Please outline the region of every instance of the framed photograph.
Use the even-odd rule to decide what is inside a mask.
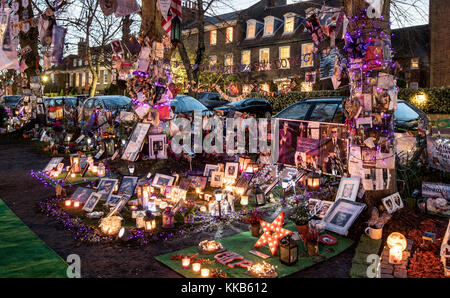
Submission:
[[[190,180],[188,178],[184,177],[182,179],[181,177],[179,188],[186,190],[189,190],[190,184]]]
[[[105,143],[106,153],[108,157],[112,157],[114,155],[115,151],[115,142],[113,138],[105,140]]]
[[[242,173],[236,184],[236,188],[242,188],[244,195],[247,190],[249,186],[250,182],[254,176],[254,173],[253,173],[246,172]]]
[[[83,211],[90,212],[92,212],[100,199],[102,198],[102,195],[98,193],[94,192],[89,197],[83,207]]]
[[[134,161],[137,159],[139,152],[140,152],[143,145],[143,142],[146,136],[151,124],[149,123],[138,123],[135,128],[132,135],[122,156],[122,160]]]
[[[37,104],[37,114],[39,115],[43,115],[45,114],[45,110],[44,105],[43,103],[39,103],[41,104]]]
[[[218,188],[222,187],[223,183],[224,172],[223,172],[216,171],[211,173],[211,179],[210,183],[211,187]]]
[[[328,201],[324,201],[316,199],[309,199],[308,201],[308,205],[310,210],[312,214],[321,219],[323,219],[331,208],[333,206],[334,202]]]
[[[105,204],[108,206],[114,207],[121,202],[122,198],[122,195],[111,195],[111,197],[107,200]]]
[[[97,188],[97,193],[101,194],[102,195],[102,199],[103,201],[107,201],[110,197],[112,193],[114,190],[115,185],[118,183],[118,179],[104,178],[102,178]]]
[[[404,206],[404,204],[402,198],[401,198],[399,193],[398,192],[391,195],[382,199],[383,204],[389,214],[391,214],[403,208]]]
[[[188,175],[188,178],[190,182],[190,187],[193,187],[191,188],[195,189],[199,186],[200,190],[204,190],[206,188],[207,180],[208,180],[207,177],[204,176],[200,176]]]
[[[203,175],[204,176],[208,177],[208,181],[211,181],[211,176],[212,172],[218,172],[219,170],[219,165],[207,164],[206,163]]]
[[[121,183],[118,190],[118,194],[123,195],[129,195],[130,197],[134,195],[135,189],[138,181],[138,177],[132,176],[124,176],[122,179]]]
[[[117,203],[111,210],[106,217],[109,217],[114,215],[115,214],[120,212],[126,204],[130,198],[130,196],[124,195],[122,195],[121,198]]]
[[[341,199],[336,201],[323,219],[326,223],[326,229],[341,235],[347,235],[348,230],[359,215],[362,212],[366,205],[363,203],[356,202],[345,199]]]
[[[77,154],[71,154],[70,156],[71,172],[74,173],[79,173],[82,171],[80,159],[81,159],[79,155]]]
[[[354,177],[356,178],[341,178],[336,198],[336,201],[340,199],[345,199],[353,201],[355,201],[359,188],[360,182],[360,178],[358,177]]]
[[[167,159],[167,149],[166,142],[167,144],[166,135],[164,134],[161,134],[157,135],[149,135],[149,155],[150,159]]]
[[[186,200],[187,190],[179,188],[180,187],[173,187],[171,191],[171,199],[176,202],[180,201],[181,200]]]
[[[175,178],[175,177],[169,175],[159,174],[161,173],[156,173],[152,183],[152,186],[156,187],[171,186],[173,185]]]
[[[238,174],[239,164],[238,162],[227,162],[225,168],[225,173],[224,177],[227,178],[231,178],[236,179]]]
[[[95,192],[95,190],[90,188],[82,187],[78,187],[72,195],[71,198],[72,201],[77,201],[83,204],[87,203],[86,202],[89,198],[91,194]]]
[[[57,167],[59,163],[63,160],[63,157],[53,157],[42,171],[43,172],[45,173],[50,171]]]

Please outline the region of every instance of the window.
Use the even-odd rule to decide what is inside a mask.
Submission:
[[[309,67],[313,66],[313,43],[309,43],[307,44],[302,44],[302,52],[301,67]]]
[[[291,14],[286,14],[284,20],[285,18],[284,27],[284,34],[294,33],[295,19],[295,15]]]
[[[225,58],[224,62],[225,66],[226,69],[225,69],[227,73],[231,73],[232,72],[233,62],[233,54],[229,53],[231,54],[227,54],[226,53]]]
[[[276,118],[292,119],[297,120],[305,120],[307,114],[309,110],[311,105],[308,103],[300,103],[302,102],[290,106],[276,115]]]
[[[290,57],[290,46],[283,46],[285,47],[280,47],[279,50],[280,68],[285,69],[289,69],[290,67],[289,61]]]
[[[264,29],[264,36],[269,36],[273,35],[274,27],[274,17],[270,16],[265,18]]]
[[[255,38],[256,32],[256,21],[254,20],[249,20],[247,23],[247,39]]]
[[[74,73],[75,77],[75,87],[79,87],[80,81],[80,75],[76,73],[75,75]]]
[[[210,45],[216,45],[217,43],[217,30],[214,30],[210,31]]]
[[[55,77],[53,73],[51,74],[50,75],[50,79],[51,83],[54,83],[55,81]]]
[[[242,51],[241,62],[241,64],[246,66],[246,69],[248,65],[250,65],[251,61],[250,63],[251,57],[251,51],[249,50],[244,50],[246,51]]]
[[[414,89],[418,89],[419,87],[419,86],[418,82],[410,82],[409,84],[409,88]]]
[[[103,77],[104,81],[103,81],[105,85],[108,84],[108,72],[109,71],[105,70],[103,72]]]
[[[301,82],[301,92],[309,92],[313,91],[313,83],[307,82]]]
[[[86,58],[85,62],[84,60],[84,64],[86,67],[89,63],[88,64],[88,59]]]
[[[209,57],[209,62],[210,66],[213,66],[217,64],[217,56],[215,55],[213,55]]]
[[[233,42],[233,27],[230,27],[226,28],[226,43],[230,43]]]
[[[419,58],[412,58],[411,61],[411,69],[419,69]]]
[[[262,65],[260,66],[260,70],[269,70],[270,68],[270,49],[268,48],[263,48],[265,49],[260,49],[259,54],[259,61]]]
[[[82,76],[81,82],[81,86],[84,87],[86,83],[86,73],[79,74]]]
[[[332,122],[335,112],[339,104],[319,103],[315,105],[315,107],[312,112],[309,120],[311,121],[328,122]]]
[[[78,59],[78,66],[82,66],[82,62],[83,63],[82,59]]]

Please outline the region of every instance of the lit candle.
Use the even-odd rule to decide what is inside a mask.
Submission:
[[[148,200],[149,196],[149,194],[147,190],[144,190],[143,192],[143,196],[144,200]]]
[[[207,268],[202,268],[201,271],[201,277],[206,278],[208,278],[210,274],[210,270]]]
[[[66,200],[65,202],[65,206],[68,207],[72,206],[71,205],[71,201],[70,200]]]
[[[79,208],[80,206],[80,202],[76,201],[75,201],[73,205],[75,209],[76,208]]]
[[[241,196],[240,204],[243,206],[247,206],[248,204],[248,196]]]
[[[189,268],[190,264],[190,259],[189,257],[185,257],[183,258],[182,259],[182,265],[183,269],[185,269]]]
[[[200,207],[200,211],[205,213],[206,211],[207,213],[207,207],[203,205],[203,206]]]
[[[168,205],[168,203],[164,201],[161,201],[160,205],[160,209],[166,209],[166,208]]]
[[[93,165],[91,170],[92,172],[92,173],[96,174],[98,170],[97,166]]]
[[[398,245],[391,248],[390,247],[389,254],[389,263],[394,264],[398,264],[402,262],[402,247]]]
[[[199,274],[201,269],[201,264],[199,263],[193,263],[192,265],[192,269],[194,273],[195,274]]]
[[[71,178],[75,178],[76,176],[75,172],[74,174],[73,172],[71,175]]]

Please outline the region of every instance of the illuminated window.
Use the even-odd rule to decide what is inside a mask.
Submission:
[[[285,69],[289,69],[290,67],[289,61],[290,57],[290,46],[284,46],[279,48],[279,54],[280,64],[280,68]]]
[[[209,57],[209,62],[210,66],[216,65],[217,63],[217,56],[215,55],[213,55]]]
[[[261,63],[260,70],[269,70],[270,68],[270,49],[268,48],[263,48],[265,49],[260,49],[259,54],[259,62]]]
[[[419,69],[419,58],[412,58],[411,61],[411,69]]]
[[[105,70],[103,72],[104,83],[105,85],[108,84],[108,72],[109,71]]]
[[[230,43],[233,42],[233,27],[230,27],[226,28],[226,43]]]
[[[291,14],[287,14],[289,15],[285,15],[284,31],[284,35],[285,34],[293,33],[294,31],[295,19],[295,15]]]
[[[79,76],[76,72],[74,75],[75,75],[75,87],[78,87],[79,85]]]
[[[214,30],[210,31],[210,45],[216,45],[217,43],[217,30]]]
[[[270,16],[265,18],[264,29],[264,36],[269,36],[273,35],[274,29],[274,17]]]
[[[247,39],[255,38],[256,30],[256,21],[254,20],[249,20],[247,23]]]
[[[77,59],[73,59],[73,66],[76,67],[77,65]]]
[[[231,54],[226,54],[225,57],[224,63],[226,70],[227,73],[231,73],[232,72],[233,64],[233,54],[229,53]]]
[[[309,43],[307,44],[302,44],[302,52],[301,67],[309,67],[313,66],[313,43]]]
[[[82,62],[83,63],[82,59],[78,59],[78,66],[82,66]]]
[[[301,91],[304,92],[311,92],[313,89],[313,84],[311,83],[305,82],[301,82]]]
[[[251,51],[249,50],[244,50],[246,51],[242,51],[241,64],[244,65],[248,65],[250,64],[251,56]]]
[[[81,86],[84,87],[86,83],[86,73],[82,73],[81,75],[82,77],[81,82]]]

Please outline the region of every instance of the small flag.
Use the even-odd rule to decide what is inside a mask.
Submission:
[[[445,120],[441,120],[437,121],[437,128],[446,128],[450,127],[450,119],[443,119]]]

